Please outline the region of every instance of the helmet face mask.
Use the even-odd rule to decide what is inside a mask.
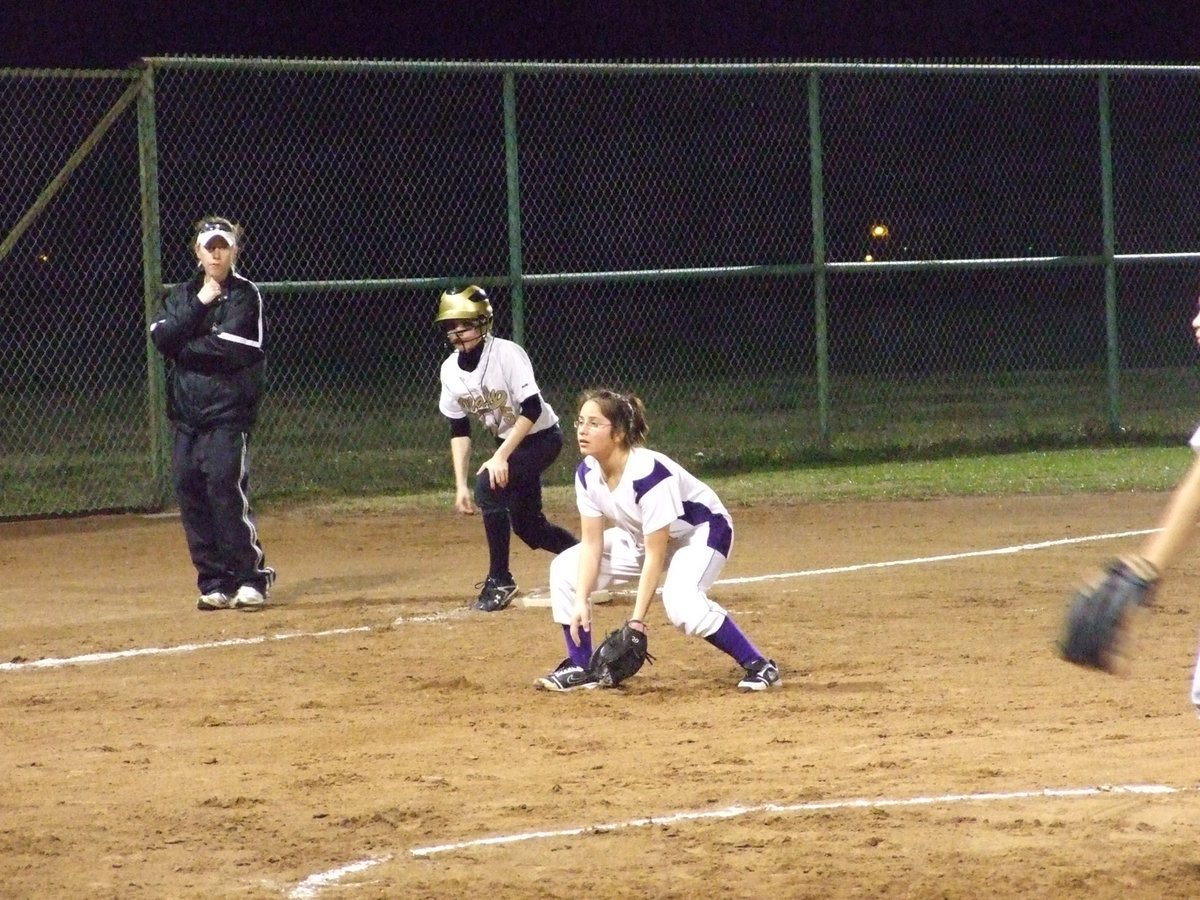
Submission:
[[[440,299],[436,320],[448,333],[454,323],[468,323],[479,329],[481,339],[491,332],[494,317],[492,307],[485,291],[474,284],[458,291],[450,290],[443,293]],[[457,343],[448,336],[449,343],[456,349],[462,349],[461,343]]]
[[[447,343],[451,349],[461,352],[471,352],[481,347],[486,337],[484,322],[480,319],[473,320],[448,320],[443,323],[445,329],[443,334]]]

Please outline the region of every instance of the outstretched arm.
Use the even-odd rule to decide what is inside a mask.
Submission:
[[[1200,516],[1200,454],[1172,495],[1161,520],[1161,529],[1147,538],[1142,545],[1141,555],[1161,573],[1174,562],[1193,539]]]
[[[1191,469],[1174,491],[1161,520],[1161,530],[1146,539],[1141,549],[1142,556],[1162,573],[1166,567],[1172,564],[1193,538],[1200,516],[1200,451]],[[1200,344],[1200,312],[1190,321],[1196,341]],[[1197,449],[1195,435],[1192,439],[1192,446]]]

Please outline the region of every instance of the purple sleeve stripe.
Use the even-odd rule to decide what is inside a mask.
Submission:
[[[633,481],[635,501],[640,503],[641,498],[653,487],[670,477],[670,472],[661,462],[656,460],[652,471],[644,477]]]
[[[683,520],[696,527],[707,523],[709,527],[707,545],[727,558],[730,556],[732,540],[732,523],[724,516],[715,512],[708,507],[696,502],[684,501],[684,507]]]

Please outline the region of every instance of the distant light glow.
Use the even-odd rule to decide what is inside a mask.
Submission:
[[[872,237],[879,239],[888,237],[890,233],[888,226],[885,224],[880,223],[872,226],[870,233]]]
[[[50,258],[47,253],[41,253],[36,257],[41,263],[45,264],[49,262]]]
[[[864,260],[866,262],[872,262],[874,261],[874,257],[873,255],[869,253],[865,255]]]

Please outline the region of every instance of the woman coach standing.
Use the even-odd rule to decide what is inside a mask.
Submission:
[[[266,328],[262,297],[256,285],[234,270],[242,237],[241,227],[221,217],[209,217],[197,223],[193,245],[199,268],[194,277],[172,289],[150,327],[151,340],[170,363],[167,412],[175,428],[173,464],[175,486],[185,533],[200,592],[196,607],[203,611],[233,608],[247,610],[262,609],[276,573],[267,566],[251,509],[249,489],[249,439],[257,414],[264,383]]]

